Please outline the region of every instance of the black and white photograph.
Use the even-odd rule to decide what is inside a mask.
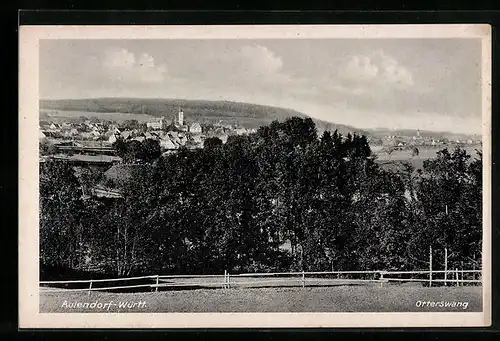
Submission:
[[[21,37],[20,133],[21,218],[20,230],[20,286],[21,318],[28,325],[61,327],[88,326],[212,326],[297,326],[450,326],[489,325],[491,303],[490,270],[490,57],[491,33],[488,25],[396,25],[392,26],[308,26],[183,28],[179,27],[127,28],[122,31],[104,27],[25,27]],[[193,313],[208,317],[200,322]]]

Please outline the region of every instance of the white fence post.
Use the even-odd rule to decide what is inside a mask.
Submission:
[[[155,292],[159,291],[158,290],[159,280],[159,275],[156,275],[156,283]]]
[[[429,287],[433,286],[432,285],[432,246],[430,246],[429,249]]]
[[[88,293],[88,298],[90,296],[92,287],[92,280],[90,280],[89,290]]]
[[[445,270],[444,275],[444,286],[447,286],[447,272],[448,268],[447,263],[448,265],[447,261],[448,257],[448,250],[445,246],[444,252],[445,250],[445,267],[444,272]]]
[[[227,276],[227,283],[229,289],[230,287],[230,274],[228,271]]]
[[[224,281],[223,288],[227,288],[227,283],[226,285],[227,281],[227,270],[225,270],[224,273]]]
[[[303,269],[302,274],[302,286],[304,289],[305,285],[305,273]]]
[[[459,281],[458,268],[455,269],[456,279],[456,286],[459,286]]]

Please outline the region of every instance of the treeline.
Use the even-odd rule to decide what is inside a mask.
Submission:
[[[224,145],[213,141],[200,150],[182,150],[132,168],[131,179],[123,189],[124,200],[82,199],[80,185],[70,165],[47,162],[40,170],[40,258],[42,277],[50,277],[50,269],[66,269],[95,272],[111,276],[123,276],[143,274],[192,273],[217,274],[225,271],[238,272],[302,270],[309,271],[344,270],[403,270],[426,269],[430,244],[438,252],[448,247],[450,266],[469,268],[480,265],[482,228],[482,158],[471,160],[464,150],[440,150],[436,158],[425,161],[423,169],[416,172],[409,164],[402,170],[384,170],[376,163],[365,136],[324,132],[319,138],[313,120],[294,117],[281,123],[276,121],[248,136],[231,136]],[[434,268],[442,266],[436,261]]]

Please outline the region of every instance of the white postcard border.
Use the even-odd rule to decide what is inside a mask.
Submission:
[[[491,26],[484,24],[442,24],[436,25],[281,25],[185,26],[20,26],[19,41],[19,231],[19,328],[224,328],[247,327],[257,328],[342,327],[458,327],[489,326],[491,322],[491,125]],[[483,313],[443,313],[439,312],[427,313],[153,313],[111,313],[107,314],[93,313],[88,314],[72,313],[45,314],[39,313],[39,309],[38,190],[38,93],[39,39],[321,39],[326,38],[392,39],[397,38],[477,38],[482,40],[483,171]]]

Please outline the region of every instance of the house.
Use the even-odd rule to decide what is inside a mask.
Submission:
[[[159,140],[160,139],[159,135],[154,132],[147,132],[143,134],[144,138],[147,139]]]
[[[83,132],[80,134],[81,138],[86,139],[91,139],[93,137],[91,133],[87,132]]]
[[[110,132],[114,134],[120,134],[120,130],[115,126],[114,125],[110,125],[108,129],[108,133]]]
[[[168,131],[167,134],[169,136],[172,138],[178,138],[179,133],[176,131]]]
[[[66,132],[62,133],[62,136],[66,138],[71,138],[73,135],[68,131],[64,131]]]
[[[132,132],[130,131],[125,131],[120,134],[121,138],[123,138],[125,140],[132,138]]]
[[[179,135],[179,142],[181,145],[185,145],[188,140],[188,138],[185,134],[181,133]]]
[[[234,130],[237,135],[242,135],[247,133],[247,130],[246,129],[242,127],[243,128],[238,128]]]
[[[109,142],[107,143],[114,144],[112,143],[116,142],[118,134],[110,134],[107,141]]]
[[[201,144],[203,143],[203,139],[201,135],[195,135],[191,136],[192,141],[196,144]]]
[[[61,128],[65,130],[67,130],[71,129],[71,124],[70,124],[66,122],[64,122],[63,124],[62,122]]]
[[[225,144],[227,142],[228,136],[227,134],[221,134],[223,135],[219,135],[218,138],[222,140],[221,141]]]
[[[157,120],[148,122],[147,121],[146,125],[148,129],[156,130],[160,130],[163,129],[163,124],[164,118],[162,117]]]
[[[176,149],[178,148],[178,145],[171,140],[168,136],[166,136],[160,140],[160,146],[161,148],[169,150]]]
[[[155,138],[159,139],[163,138],[166,134],[165,131],[161,130],[157,131],[155,131],[151,132],[151,135]]]
[[[181,143],[179,136],[180,135],[176,132],[168,132],[166,136],[167,137],[174,143],[180,145]]]
[[[196,134],[198,134],[202,133],[202,129],[201,125],[197,122],[194,122],[189,128],[189,132]]]

